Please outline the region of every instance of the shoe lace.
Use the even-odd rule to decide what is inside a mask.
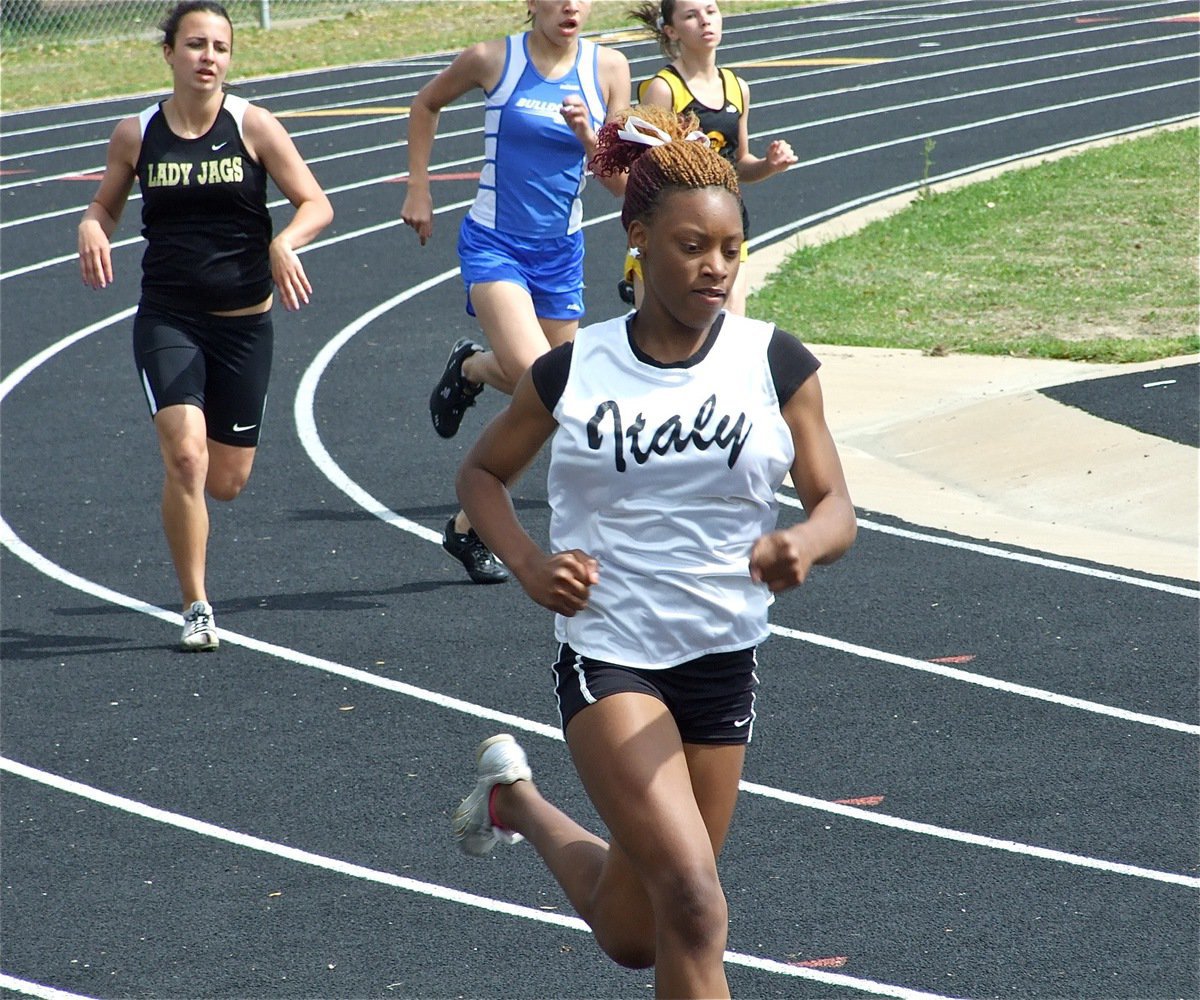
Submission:
[[[467,541],[466,545],[471,555],[475,557],[480,563],[486,563],[491,564],[494,560],[494,555],[478,535],[473,528],[468,531],[466,537]]]
[[[187,634],[192,635],[211,630],[212,626],[212,615],[201,611],[189,611],[185,616],[185,620],[187,624]]]

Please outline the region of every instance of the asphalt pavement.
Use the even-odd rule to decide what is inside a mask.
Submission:
[[[514,586],[474,587],[437,545],[458,460],[502,398],[486,392],[453,441],[436,438],[425,405],[452,340],[474,332],[456,272],[454,233],[473,192],[482,150],[480,102],[469,97],[444,113],[435,152],[436,236],[424,249],[401,223],[406,105],[448,55],[235,82],[237,92],[279,114],[335,204],[336,222],[304,256],[316,293],[308,310],[276,314],[277,348],[264,435],[251,485],[234,505],[213,505],[209,584],[224,640],[217,654],[177,654],[178,594],[158,520],[160,461],[135,377],[129,343],[141,250],[135,198],[117,234],[117,284],[100,294],[80,286],[73,227],[94,189],[112,127],[156,95],[12,113],[0,121],[0,479],[2,990],[42,997],[625,997],[650,993],[652,975],[615,968],[600,953],[526,843],[479,862],[459,855],[447,819],[468,785],[478,739],[504,729],[523,741],[543,792],[595,827],[560,738],[549,677],[551,621]],[[721,877],[730,901],[729,978],[737,997],[1185,998],[1200,993],[1196,663],[1200,640],[1195,579],[994,535],[967,519],[952,531],[906,506],[865,505],[851,480],[862,528],[854,550],[774,605],[772,639],[761,649],[758,721]],[[747,192],[757,252],[899,192],[1197,116],[1198,15],[1194,2],[846,2],[727,17],[722,57],[750,81],[752,146],[786,135],[802,163]],[[1161,394],[1128,393],[1124,374],[1037,386],[1041,401],[1126,433],[1196,449],[1195,407],[1160,404],[1197,395],[1192,361],[1163,367]],[[588,318],[612,316],[623,241],[613,199],[595,184],[586,191]],[[542,461],[519,483],[516,505],[535,532],[548,524]],[[651,43],[619,37],[639,80],[661,61]],[[835,386],[839,350],[816,348]],[[937,141],[932,177],[923,170],[928,139]],[[782,522],[802,516],[785,489]]]

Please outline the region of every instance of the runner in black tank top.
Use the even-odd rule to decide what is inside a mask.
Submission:
[[[223,6],[211,0],[184,0],[162,22],[164,58],[172,70],[173,91],[167,100],[119,123],[110,138],[105,173],[77,231],[82,280],[92,288],[103,289],[115,281],[110,241],[136,179],[141,188],[144,251],[141,299],[134,325],[134,351],[138,374],[154,424],[165,471],[161,508],[164,528],[182,596],[184,626],[179,646],[186,651],[213,650],[220,644],[206,587],[207,496],[229,502],[241,492],[251,473],[263,417],[273,347],[272,287],[290,311],[308,303],[312,288],[297,255],[332,219],[331,205],[280,123],[266,111],[222,91],[232,52],[232,26]],[[265,196],[268,175],[296,209],[291,221],[274,238]]]

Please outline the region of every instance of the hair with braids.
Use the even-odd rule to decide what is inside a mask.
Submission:
[[[203,12],[213,14],[226,20],[230,25],[232,42],[232,23],[229,15],[222,4],[213,0],[184,0],[175,5],[167,14],[159,25],[159,29],[163,34],[162,43],[171,48],[175,47],[176,36],[182,19],[187,15],[194,12]]]
[[[627,16],[641,22],[651,31],[664,54],[673,58],[677,53],[677,45],[668,38],[664,30],[664,25],[672,25],[676,0],[644,0],[646,1],[627,11]]]
[[[637,105],[603,126],[597,136],[597,149],[588,165],[596,176],[605,177],[628,172],[621,221],[626,230],[634,219],[648,220],[655,212],[665,191],[720,187],[726,189],[740,202],[740,191],[736,175],[731,165],[712,149],[706,135],[702,141],[688,138],[689,134],[698,133],[698,120],[691,114],[679,115],[655,105]],[[672,140],[660,145],[648,145],[619,136],[619,131],[631,117],[639,118],[669,135]]]

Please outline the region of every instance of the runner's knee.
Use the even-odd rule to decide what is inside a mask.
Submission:
[[[164,466],[167,478],[188,492],[198,491],[203,487],[208,473],[208,458],[207,451],[202,442],[191,438],[184,438],[173,443],[163,451]]]
[[[677,945],[686,951],[700,953],[718,948],[723,951],[727,935],[728,919],[727,903],[715,869],[706,871],[677,872],[662,880],[651,891],[659,932],[659,940],[668,934]]]

